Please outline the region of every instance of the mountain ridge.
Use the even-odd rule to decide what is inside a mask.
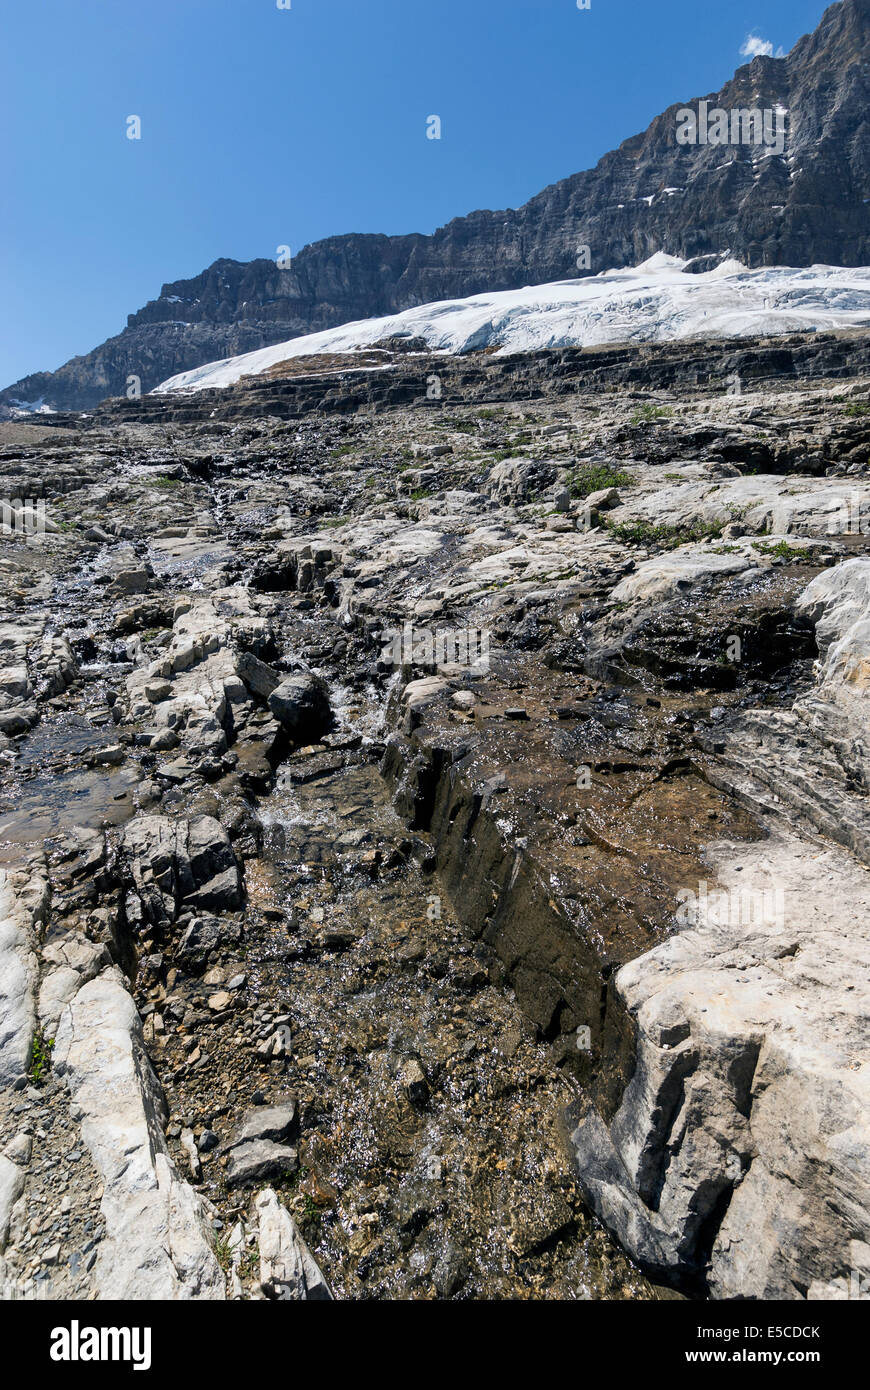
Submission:
[[[384,316],[426,303],[577,277],[579,248],[589,247],[589,273],[639,264],[659,251],[699,263],[728,254],[751,266],[870,265],[870,0],[838,0],[784,58],[758,56],[739,68],[719,92],[675,102],[639,133],[603,155],[595,166],[550,185],[517,209],[479,210],[451,220],[432,234],[353,233],[326,238],[302,248],[287,270],[264,258],[242,263],[222,257],[196,276],[166,283],[159,296],[131,315],[123,332],[51,373],[33,373],[0,392],[0,408],[43,401],[53,409],[87,409],[108,395],[125,394],[128,376],[136,375],[144,392],[179,372],[359,319]],[[721,147],[677,144],[677,112],[704,100],[721,108],[788,109],[788,136],[782,156],[744,146]]]

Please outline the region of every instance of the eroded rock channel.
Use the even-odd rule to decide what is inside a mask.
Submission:
[[[545,368],[546,354],[515,368],[515,396],[527,370],[537,399],[485,402],[487,368],[475,368],[475,400],[389,400],[389,374],[338,372],[296,420],[263,413],[262,391],[234,388],[217,420],[212,399],[162,420],[157,399],[50,426],[2,426],[0,473],[9,496],[46,498],[46,533],[3,537],[0,642],[0,1119],[0,1274],[11,1286],[77,1297],[466,1298],[846,1297],[851,1272],[868,1268],[867,1010],[870,967],[867,662],[870,592],[867,381],[846,372],[728,396],[713,382],[613,396]],[[492,368],[493,396],[506,391],[502,365]]]

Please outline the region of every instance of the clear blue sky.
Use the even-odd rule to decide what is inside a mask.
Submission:
[[[195,274],[221,255],[244,260],[346,231],[425,232],[476,208],[518,206],[550,182],[593,165],[605,151],[641,129],[667,105],[718,89],[741,61],[740,49],[750,32],[785,50],[819,22],[825,0],[591,0],[590,11],[578,11],[575,0],[293,0],[289,11],[262,0],[4,0],[0,81],[3,163],[0,215],[0,387],[31,371],[52,369],[122,329],[128,314],[159,294],[162,283]],[[434,113],[444,120],[441,142],[425,139],[425,120]],[[141,116],[142,140],[126,139],[126,117]]]

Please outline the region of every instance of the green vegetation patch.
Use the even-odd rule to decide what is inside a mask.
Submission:
[[[633,475],[622,470],[617,469],[608,464],[583,465],[571,475],[568,485],[571,496],[577,498],[584,498],[595,492],[604,490],[611,487],[629,487],[634,485],[635,479]]]
[[[651,404],[645,404],[637,409],[630,418],[631,425],[635,426],[671,416],[673,412],[669,407],[659,406]]]
[[[790,545],[785,539],[773,545],[763,542],[752,542],[753,548],[761,553],[785,560],[812,562],[815,558],[813,550]]]
[[[34,1036],[31,1047],[30,1077],[35,1086],[40,1086],[45,1081],[51,1066],[51,1055],[54,1045],[54,1041],[46,1037],[40,1028]]]
[[[606,528],[614,538],[628,544],[655,546],[665,549],[675,549],[685,544],[696,543],[709,539],[721,539],[722,527],[699,522],[689,525],[675,526],[664,523],[654,523],[646,521],[624,522],[613,523],[605,521]]]

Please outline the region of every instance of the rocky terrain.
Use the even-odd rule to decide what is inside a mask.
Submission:
[[[644,131],[603,156],[596,167],[551,185],[518,209],[472,212],[427,235],[388,236],[364,234],[334,236],[302,248],[283,270],[272,260],[219,260],[199,275],[163,285],[159,298],[130,315],[125,330],[53,372],[36,372],[0,391],[0,410],[41,403],[58,410],[89,409],[106,397],[124,395],[132,374],[147,392],[178,372],[355,320],[381,316],[435,301],[540,284],[642,263],[658,251],[681,257],[703,271],[727,255],[749,266],[870,265],[870,88],[870,0],[840,0],[826,10],[815,32],[802,38],[785,58],[759,56],[740,68],[718,94],[683,93]],[[679,112],[704,100],[711,110],[775,112],[785,140],[727,145],[677,143]]]
[[[46,504],[40,533],[10,504],[0,545],[0,1284],[36,1297],[225,1299],[843,1299],[870,1270],[868,1130],[870,519],[870,352],[856,332],[750,345],[681,345],[442,362],[440,395],[427,393],[432,361],[397,353],[364,368],[337,359],[214,392],[113,403],[88,417],[0,426],[0,493]]]

